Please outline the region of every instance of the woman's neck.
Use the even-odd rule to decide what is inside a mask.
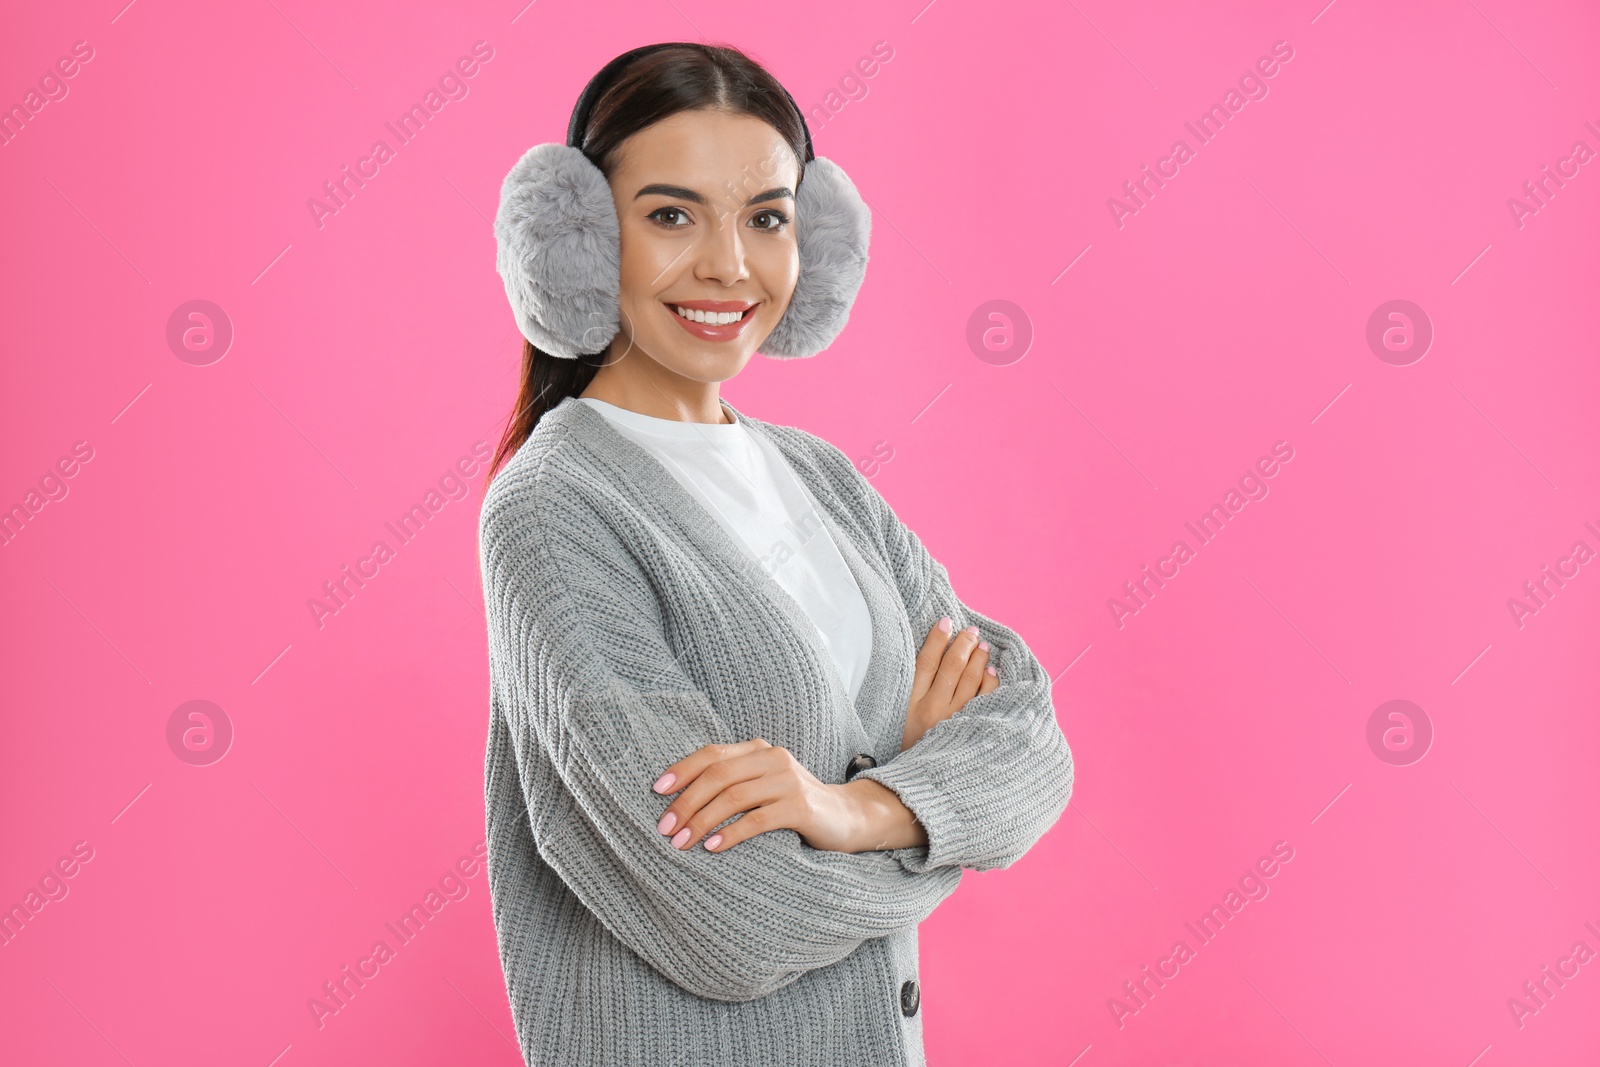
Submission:
[[[580,396],[600,400],[643,415],[676,421],[712,424],[724,424],[733,422],[721,405],[718,383],[689,382],[693,388],[681,389],[663,385],[652,380],[640,380],[639,375],[625,375],[610,368],[603,368]]]

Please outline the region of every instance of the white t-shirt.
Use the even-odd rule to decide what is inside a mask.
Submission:
[[[720,424],[693,423],[649,416],[593,398],[578,397],[608,419],[615,428],[654,455],[676,479],[805,611],[824,638],[851,701],[857,699],[873,648],[870,611],[847,564],[796,475],[776,447],[738,421]],[[726,418],[738,418],[723,405]]]

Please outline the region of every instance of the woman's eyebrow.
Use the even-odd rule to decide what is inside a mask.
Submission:
[[[635,199],[648,195],[661,195],[685,200],[699,204],[707,204],[706,198],[699,193],[684,187],[661,183],[653,183],[645,186],[636,193]],[[787,198],[794,199],[794,193],[786,187],[777,187],[754,195],[746,201],[746,205]]]

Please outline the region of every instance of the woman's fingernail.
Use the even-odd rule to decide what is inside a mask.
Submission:
[[[669,811],[663,815],[658,824],[658,829],[660,833],[664,835],[670,833],[675,825],[677,816],[675,812]]]
[[[948,617],[942,617],[938,622],[937,626],[940,631],[946,634],[950,633],[953,625],[952,620]]]
[[[997,676],[997,672],[994,666],[990,665],[986,667],[986,671],[989,675],[993,676]]]
[[[990,644],[986,641],[980,641],[978,648],[986,651],[990,649]]]
[[[979,634],[979,629],[975,626],[968,626],[965,632],[977,635]]]
[[[690,828],[685,825],[672,839],[672,844],[675,848],[680,849],[684,848],[688,841],[690,836]]]
[[[676,777],[675,773],[664,773],[655,783],[653,787],[655,791],[663,793],[667,792],[675,781]]]
[[[714,850],[719,846],[723,839],[721,833],[714,834],[704,842],[706,850]]]

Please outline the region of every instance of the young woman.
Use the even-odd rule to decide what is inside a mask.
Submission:
[[[739,412],[718,391],[759,351],[792,356],[841,326],[865,265],[865,210],[838,168],[814,156],[802,114],[768,71],[734,48],[680,42],[630,51],[603,70],[580,98],[565,146],[539,146],[508,176],[496,225],[502,274],[525,337],[520,395],[492,466],[479,526],[489,638],[491,712],[486,767],[489,878],[500,954],[522,1053],[530,1065],[923,1065],[916,925],[957,888],[962,870],[1005,867],[1024,854],[1064,811],[1073,785],[1073,759],[1052,710],[1050,680],[1019,634],[959,601],[945,572],[840,449],[814,435]],[[558,341],[561,315],[594,317],[581,340]]]

